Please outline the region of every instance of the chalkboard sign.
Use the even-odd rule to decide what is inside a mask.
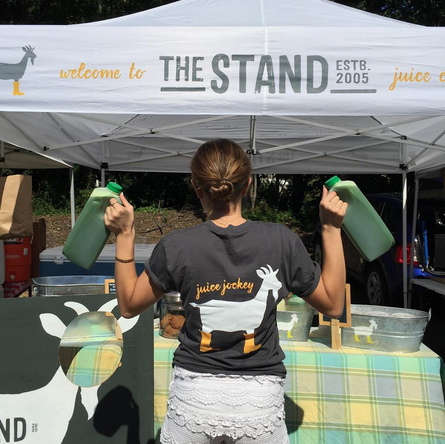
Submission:
[[[115,280],[113,279],[106,279],[105,282],[105,294],[116,294],[116,287]]]
[[[342,315],[338,319],[340,327],[351,327],[351,299],[350,284],[346,284],[345,293],[345,302],[344,309]],[[327,326],[331,325],[331,318],[319,312],[319,324],[322,325],[327,325]]]

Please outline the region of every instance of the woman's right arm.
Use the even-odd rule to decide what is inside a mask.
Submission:
[[[163,296],[163,292],[156,286],[145,270],[138,278],[134,260],[130,262],[122,262],[115,260],[115,274],[116,290],[120,312],[123,317],[130,318],[142,313],[146,309],[152,306]],[[122,206],[114,198],[110,199],[110,207],[107,208],[104,218],[105,225],[116,234],[116,258],[124,260],[134,259],[134,244],[135,240],[134,219],[134,212],[133,207],[121,193]]]

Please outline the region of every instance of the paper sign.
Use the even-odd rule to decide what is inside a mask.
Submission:
[[[107,279],[104,281],[105,285],[105,294],[116,294],[116,287],[115,280],[113,279]]]

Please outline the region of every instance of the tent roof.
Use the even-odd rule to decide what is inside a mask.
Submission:
[[[107,169],[119,171],[143,171],[188,172],[190,160],[198,146],[204,141],[213,138],[229,138],[235,140],[248,150],[254,146],[252,160],[255,172],[284,173],[400,173],[402,163],[411,172],[443,164],[445,159],[445,117],[424,118],[420,117],[361,117],[229,116],[195,116],[136,115],[60,114],[55,121],[54,116],[47,113],[2,113],[12,125],[1,127],[4,121],[0,118],[0,128],[3,134],[33,148],[70,162],[77,163],[96,168],[106,165]],[[27,128],[24,133],[18,134],[15,128]],[[406,146],[406,154],[401,151],[402,144]]]
[[[26,68],[19,86],[27,89],[24,97],[12,94],[12,84],[0,76],[0,85],[11,88],[0,104],[0,132],[5,140],[34,151],[95,168],[125,171],[189,172],[190,157],[204,140],[223,137],[237,141],[251,153],[255,172],[286,173],[394,173],[404,171],[418,171],[445,164],[445,107],[443,99],[445,29],[423,27],[388,19],[324,0],[182,0],[171,4],[139,13],[101,22],[63,27],[0,27],[0,36],[10,43],[2,43],[16,58],[18,36],[36,46],[36,62]],[[119,78],[79,78],[82,64],[84,73],[94,68],[119,69]],[[403,70],[415,76],[391,89],[394,76]],[[128,73],[132,63],[145,73],[138,78]],[[74,75],[61,75],[72,68]]]
[[[376,15],[325,0],[183,0],[145,11],[117,18],[81,25],[82,26],[160,26],[188,26],[199,27],[208,26],[217,27],[222,26],[239,27],[288,26],[319,27],[379,27],[383,26],[400,27],[409,27],[418,26]]]
[[[4,168],[15,169],[55,169],[72,168],[72,166],[61,160],[49,156],[45,154],[41,154],[18,147],[9,143],[4,143],[4,146],[0,150],[0,169]],[[4,161],[2,161],[2,157],[4,157]]]

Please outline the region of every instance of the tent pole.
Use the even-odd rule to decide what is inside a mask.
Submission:
[[[242,208],[248,210],[252,210],[255,208],[257,191],[257,174],[253,171],[251,175],[252,180],[247,194],[243,197],[242,204]],[[251,156],[257,155],[256,144],[256,116],[252,115],[250,117],[249,147],[250,149],[246,152]]]
[[[407,173],[405,168],[403,168],[402,173],[402,187],[403,191],[402,198],[402,216],[403,214],[402,220],[403,230],[402,234],[403,244],[403,293],[404,308],[408,308],[407,277],[408,277],[407,268]],[[402,148],[402,156],[403,162],[405,162],[406,154],[406,147],[403,143]]]
[[[74,180],[74,165],[73,168],[70,168],[70,196],[71,216],[71,227],[73,228],[75,224],[76,220],[75,207],[75,201]]]
[[[416,173],[415,178],[415,191],[413,207],[412,229],[411,238],[411,252],[410,271],[408,285],[408,295],[409,297],[408,302],[408,306],[411,307],[412,305],[412,288],[413,284],[412,283],[414,268],[414,249],[416,232],[417,214],[418,203],[419,185],[419,179]]]
[[[101,141],[100,146],[101,157],[100,174],[100,179],[101,187],[105,187],[105,168],[108,168],[107,160],[109,160],[105,158],[108,157],[106,152],[106,148],[108,148],[108,141]]]

